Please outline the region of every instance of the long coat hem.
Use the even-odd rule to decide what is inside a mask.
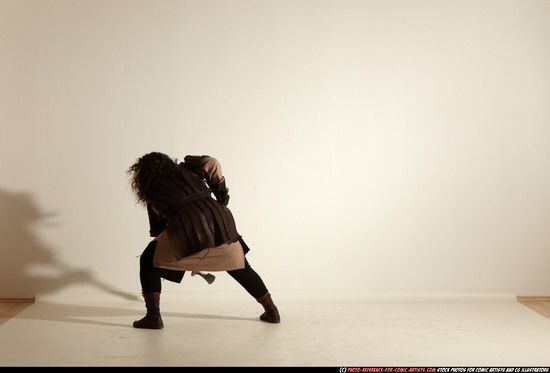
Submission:
[[[241,269],[245,267],[245,261],[244,256],[248,248],[243,242],[244,246],[241,244],[242,240],[235,242],[226,243],[212,248],[206,248],[194,254],[181,258],[175,257],[173,250],[170,250],[170,243],[167,236],[166,230],[155,238],[157,245],[153,261],[154,267],[166,269],[174,271],[209,271],[214,272]]]

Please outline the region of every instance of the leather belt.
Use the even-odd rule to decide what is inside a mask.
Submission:
[[[197,192],[192,194],[188,196],[186,196],[178,200],[170,207],[168,216],[174,213],[186,205],[190,204],[190,203],[202,198],[211,197],[211,193],[208,189],[208,191]]]

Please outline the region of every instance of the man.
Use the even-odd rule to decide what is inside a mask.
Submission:
[[[245,256],[249,249],[237,231],[235,221],[227,205],[229,201],[229,196],[220,164],[215,158],[207,156],[186,156],[183,163],[179,163],[163,153],[153,152],[140,157],[129,169],[128,173],[131,177],[131,185],[140,203],[147,207],[150,225],[150,235],[155,238],[146,248],[140,258],[140,280],[147,313],[143,318],[134,322],[133,326],[137,328],[158,329],[164,328],[160,312],[161,278],[178,283],[182,280],[185,271],[227,271],[251,295],[263,306],[265,312],[260,316],[261,320],[272,323],[280,323],[279,313],[262,279],[250,266]]]

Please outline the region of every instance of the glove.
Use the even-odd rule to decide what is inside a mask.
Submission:
[[[225,181],[225,177],[224,180],[221,182],[217,184],[209,184],[209,186],[215,197],[217,201],[221,203],[222,205],[227,206],[229,202],[230,197],[229,194],[229,190],[226,186]]]

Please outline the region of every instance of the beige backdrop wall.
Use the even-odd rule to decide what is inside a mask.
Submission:
[[[550,22],[550,2],[543,0],[454,1],[250,0],[0,0],[0,101],[1,129],[0,234],[0,297],[27,297],[39,292],[94,290],[139,294],[138,257],[149,240],[145,210],[135,204],[124,170],[140,155],[159,150],[181,159],[187,154],[208,154],[220,159],[231,191],[231,204],[240,232],[252,249],[249,259],[271,289],[349,290],[386,289],[514,289],[519,295],[550,295]],[[187,277],[179,287],[164,283],[166,290],[202,290],[207,283]],[[239,288],[227,274],[220,274],[214,288],[221,290]]]

